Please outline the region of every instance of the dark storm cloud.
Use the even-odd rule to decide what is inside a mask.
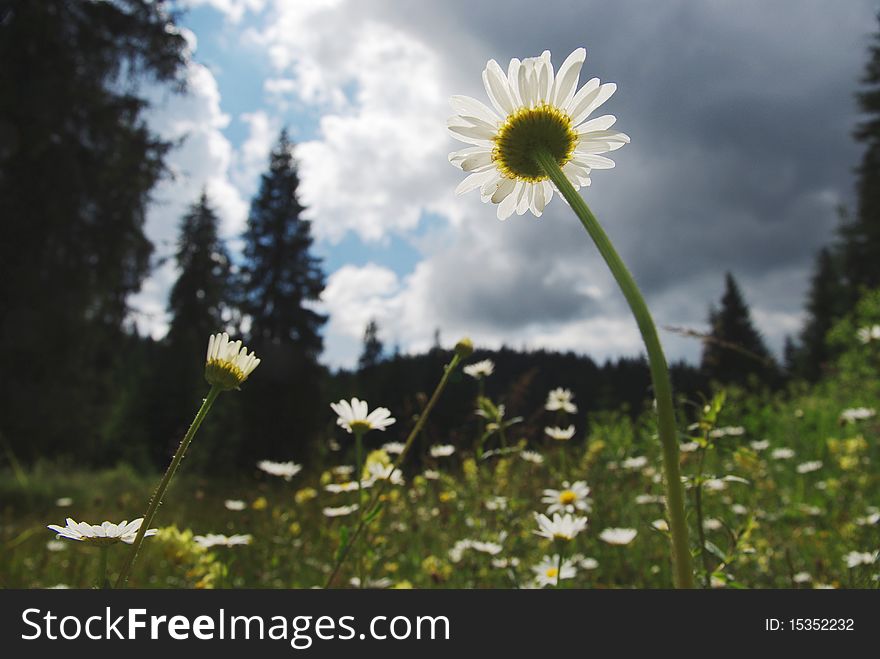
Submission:
[[[682,322],[704,318],[709,301],[718,297],[724,272],[730,269],[743,281],[747,296],[769,312],[796,313],[802,308],[804,288],[815,251],[832,238],[837,222],[836,204],[851,201],[854,169],[861,152],[850,136],[858,117],[854,97],[876,21],[872,2],[581,2],[513,2],[500,3],[443,2],[444,16],[410,18],[411,27],[430,41],[427,25],[445,22],[459,25],[459,51],[474,59],[473,79],[488,56],[501,62],[551,49],[557,66],[572,49],[584,44],[589,52],[582,79],[594,76],[619,83],[618,92],[601,110],[619,117],[617,128],[630,134],[634,142],[613,155],[619,166],[613,172],[595,172],[588,199],[651,298],[668,310],[693,310]],[[500,295],[497,281],[463,294],[458,290],[449,309],[486,321],[562,320],[601,310],[580,292],[549,289],[537,274],[563,259],[590,259],[564,204],[555,204],[541,221],[541,230],[503,231],[503,248],[528,271],[506,283],[523,295]],[[784,280],[788,288],[766,287],[766,281]],[[527,216],[509,223],[539,222]]]

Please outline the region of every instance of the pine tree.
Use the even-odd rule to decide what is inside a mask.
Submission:
[[[243,391],[248,438],[243,448],[253,457],[293,457],[326,416],[321,390],[323,371],[316,361],[323,345],[320,330],[326,318],[310,306],[319,299],[324,287],[324,277],[319,259],[310,253],[313,241],[310,222],[301,216],[304,210],[297,197],[299,180],[292,145],[285,130],[281,132],[278,143],[270,155],[269,170],[262,177],[260,189],[251,206],[246,233],[242,271],[242,311],[245,324],[249,324],[247,343],[262,359],[259,376],[254,378]]]
[[[807,319],[800,335],[800,342],[793,357],[795,373],[810,381],[817,381],[821,375],[823,367],[830,359],[831,352],[826,340],[827,334],[836,320],[840,318],[845,311],[847,302],[844,285],[841,280],[841,269],[838,255],[832,248],[823,248],[817,256],[815,269],[806,303]]]
[[[376,366],[381,360],[384,352],[384,347],[378,335],[379,331],[378,323],[375,319],[371,319],[368,323],[365,329],[363,341],[363,349],[358,364],[359,371]]]
[[[171,290],[169,298],[169,312],[171,316],[168,339],[170,343],[193,342],[199,345],[205,342],[210,334],[227,329],[231,316],[229,309],[233,300],[233,288],[230,256],[218,233],[219,219],[210,204],[205,192],[183,218],[177,245],[176,259],[179,275]]]
[[[851,292],[848,308],[854,307],[861,289],[880,287],[880,31],[878,31],[869,50],[869,58],[862,80],[863,88],[857,95],[858,104],[865,118],[856,129],[854,137],[866,147],[858,170],[857,193],[858,205],[856,217],[843,228],[845,263],[845,272]]]
[[[112,379],[125,355],[124,322],[129,313],[127,298],[138,290],[147,273],[152,246],[142,230],[150,191],[164,171],[163,161],[169,146],[150,132],[143,117],[148,102],[137,93],[140,81],[182,86],[186,42],[173,24],[164,1],[6,0],[0,5],[0,187],[0,214],[5,232],[0,247],[0,343],[9,347],[0,358],[0,378],[8,384],[0,398],[0,432],[25,454],[64,450],[75,437],[78,457],[101,449],[101,431],[119,393]]]
[[[728,272],[725,281],[725,291],[721,299],[720,309],[711,308],[709,315],[710,334],[704,342],[701,369],[711,379],[726,384],[747,384],[750,378],[756,376],[762,381],[774,385],[778,377],[778,369],[758,330],[754,327],[748,307],[733,276]]]

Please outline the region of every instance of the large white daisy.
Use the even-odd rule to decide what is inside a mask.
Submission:
[[[338,415],[337,424],[346,429],[349,433],[356,432],[365,432],[369,430],[383,430],[394,423],[396,419],[390,416],[390,411],[386,408],[380,407],[368,413],[368,403],[353,397],[350,402],[344,399],[330,405],[334,412]]]
[[[208,383],[226,390],[238,388],[249,376],[260,363],[259,359],[243,345],[241,340],[231,342],[228,334],[224,332],[210,336],[207,351],[205,376]]]
[[[592,169],[614,168],[614,162],[600,154],[616,150],[631,140],[627,135],[610,129],[617,119],[610,114],[588,119],[617,89],[614,83],[601,84],[598,78],[591,79],[578,90],[579,75],[586,56],[586,49],[580,48],[569,55],[556,74],[547,50],[539,57],[511,60],[506,74],[494,59],[489,61],[481,76],[492,107],[468,96],[453,96],[450,102],[456,114],[449,118],[448,127],[455,138],[472,146],[449,154],[451,164],[469,173],[456,190],[459,195],[479,188],[483,202],[498,203],[497,217],[504,220],[515,212],[520,215],[529,210],[538,218],[553,195],[555,188],[535,159],[536,150],[545,150],[557,161],[575,189],[590,185],[589,175]]]
[[[98,544],[113,544],[121,541],[129,544],[133,543],[145,518],[139,518],[129,522],[125,520],[117,524],[105,521],[100,524],[94,525],[84,522],[77,522],[71,518],[66,518],[66,526],[48,525],[49,529],[57,533],[57,537],[82,542]],[[144,535],[151,536],[158,533],[158,529],[148,529]]]

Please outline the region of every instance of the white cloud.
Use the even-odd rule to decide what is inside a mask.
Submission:
[[[260,175],[266,169],[270,152],[278,137],[280,129],[279,122],[271,117],[264,111],[242,114],[240,118],[249,127],[248,136],[239,148],[236,155],[236,165],[234,179],[239,189],[248,197],[252,196],[256,190]]]
[[[248,11],[256,13],[261,11],[266,6],[266,0],[183,0],[183,5],[191,7],[209,6],[224,14],[227,20],[232,23],[238,23]]]

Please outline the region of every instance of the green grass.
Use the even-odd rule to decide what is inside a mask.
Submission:
[[[578,568],[576,577],[561,583],[565,588],[669,587],[672,582],[667,536],[651,524],[664,516],[661,496],[659,447],[651,419],[634,422],[621,415],[609,414],[590,419],[590,435],[559,443],[537,437],[519,438],[513,426],[507,436],[544,455],[544,465],[531,465],[514,452],[477,461],[466,446],[449,458],[423,458],[423,470],[405,469],[406,486],[389,486],[381,512],[369,528],[363,561],[366,581],[386,586],[429,588],[522,587],[534,580],[531,567],[555,550],[551,543],[535,535],[534,511],[543,512],[542,489],[561,487],[561,481],[585,480],[592,487],[588,528],[565,551],[595,559],[595,569]],[[875,552],[880,544],[880,526],[871,516],[880,504],[880,417],[844,424],[839,419],[842,409],[876,402],[876,385],[830,383],[785,398],[733,395],[720,409],[700,414],[704,425],[687,431],[681,442],[705,441],[714,427],[741,426],[745,432],[713,439],[708,447],[682,453],[691,537],[699,583],[720,587],[877,587],[880,562],[849,569],[844,558],[850,551]],[[147,539],[129,585],[137,587],[217,587],[306,588],[325,584],[344,529],[357,523],[355,516],[327,518],[322,509],[356,502],[356,493],[331,494],[323,489],[334,478],[328,465],[309,465],[288,483],[247,467],[234,480],[188,475],[185,462],[156,517],[162,535]],[[95,523],[141,516],[160,474],[138,474],[124,467],[96,472],[45,463],[27,471],[5,470],[0,478],[0,587],[93,587],[97,582],[98,550],[68,540],[49,548],[53,535],[44,525],[63,522],[66,516]],[[252,545],[202,550],[192,541],[192,533],[252,534]],[[469,548],[455,562],[449,551],[462,539],[496,542],[503,548],[495,557]],[[598,538],[607,527],[633,527],[639,533],[629,546],[610,546]],[[707,480],[700,491],[706,541],[700,550],[696,502],[697,484]],[[111,547],[110,572],[115,577],[128,546]],[[335,585],[346,587],[358,568],[350,557]],[[345,435],[336,464],[352,464],[352,445]],[[225,509],[224,499],[243,499],[248,507],[240,512]],[[797,465],[821,460],[821,469],[798,474]],[[625,468],[626,459],[645,455],[645,467]],[[773,459],[774,449],[793,449],[793,459]],[[486,504],[503,496],[507,505],[491,511]],[[515,567],[495,567],[492,559],[519,562]],[[724,489],[712,489],[725,475],[748,481],[723,481]],[[439,471],[439,479],[425,479],[424,468]],[[63,496],[74,500],[68,508],[55,504]],[[767,440],[767,449],[754,450],[752,442]],[[191,451],[211,450],[196,439]]]

